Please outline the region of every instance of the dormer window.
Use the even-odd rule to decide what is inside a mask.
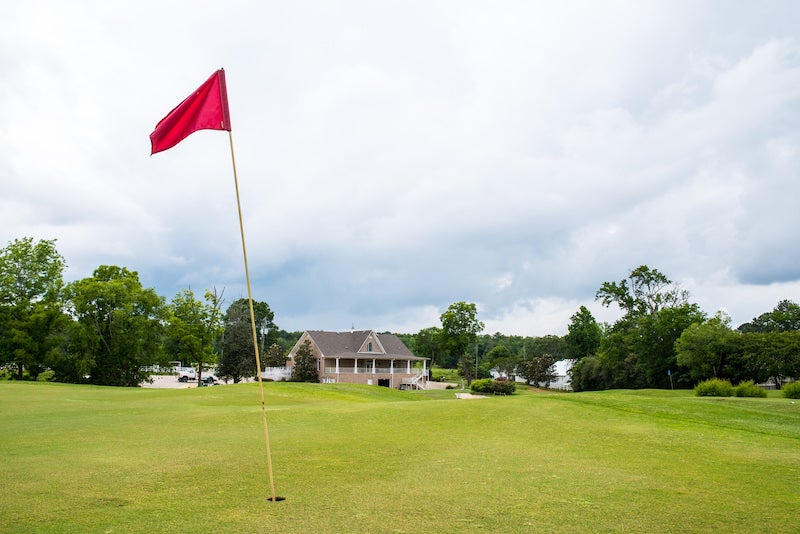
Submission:
[[[368,352],[373,352],[373,346],[372,342],[369,342],[368,345]]]

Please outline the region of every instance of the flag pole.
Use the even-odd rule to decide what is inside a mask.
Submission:
[[[251,287],[247,257],[244,229],[234,152],[232,133],[228,130],[229,135],[235,188],[243,254],[247,287],[251,328],[253,340],[255,357],[260,394],[262,416],[267,455],[267,461],[269,478],[271,493],[271,502],[283,499],[276,497],[273,474],[268,426],[266,413],[264,391],[262,378],[257,336]]]

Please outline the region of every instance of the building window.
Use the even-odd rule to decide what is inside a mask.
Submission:
[[[373,352],[373,346],[372,342],[369,342],[368,345],[368,352]]]

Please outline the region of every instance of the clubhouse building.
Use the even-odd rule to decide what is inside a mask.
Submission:
[[[379,334],[371,330],[340,332],[316,331],[305,331],[289,353],[289,366],[293,366],[295,354],[307,340],[317,361],[317,370],[322,383],[355,383],[382,386],[398,389],[425,389],[428,375],[427,364],[429,359],[415,356],[395,334]]]

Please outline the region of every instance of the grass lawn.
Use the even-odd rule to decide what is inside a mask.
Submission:
[[[399,392],[373,386],[265,383],[277,495],[287,500],[268,503],[269,487],[257,384],[174,390],[109,388],[40,383],[0,382],[0,532],[466,532],[470,531],[543,532],[795,532],[800,531],[800,404],[775,396],[766,399],[694,397],[691,392],[645,390],[586,393],[545,393],[526,389],[511,397],[457,400],[453,391]]]

